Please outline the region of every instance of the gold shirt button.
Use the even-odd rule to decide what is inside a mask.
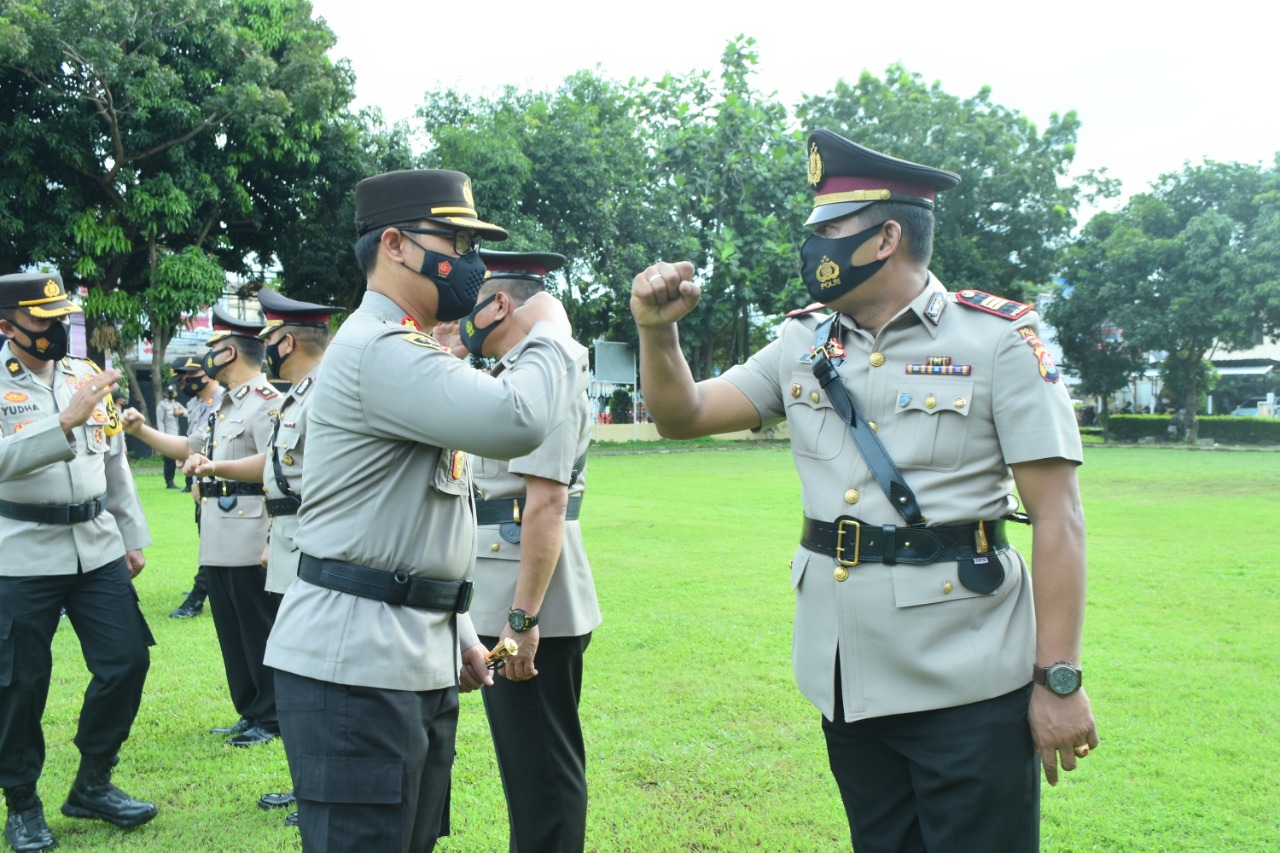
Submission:
[[[201,498],[201,500],[202,504],[206,504],[208,503],[208,499],[207,497],[205,498]]]
[[[843,566],[838,566],[833,573],[834,577],[837,582],[843,582],[848,578],[849,574],[848,570]]]
[[[795,383],[791,385],[790,392],[792,398],[799,398],[802,391],[802,387],[800,383]]]
[[[491,545],[491,551],[496,552],[500,550],[500,545],[497,543],[495,543]]]
[[[961,397],[957,397],[954,401],[954,407],[958,409],[963,409],[967,404],[966,398]]]
[[[873,421],[868,421],[869,425],[873,432],[878,432],[878,425]]]
[[[294,463],[294,458],[290,455],[285,455],[282,460],[285,465],[292,466]]]
[[[241,510],[238,513],[239,516],[243,516],[245,511]]]
[[[216,441],[212,443],[212,447],[216,448],[218,445],[218,441],[217,443]]]
[[[219,420],[225,420],[225,414],[219,414],[218,417]]]
[[[943,583],[943,590],[944,594],[950,594],[953,589],[952,582],[948,581]]]
[[[813,403],[818,403],[821,399],[819,394],[816,390],[810,394],[810,398]]]
[[[931,393],[926,399],[924,403],[925,407],[929,409],[934,409],[937,405],[937,400]]]
[[[850,504],[856,504],[860,498],[860,495],[857,489],[848,489],[844,494],[844,500]]]
[[[882,366],[886,360],[884,355],[879,352],[873,352],[869,358],[870,366],[877,367]]]

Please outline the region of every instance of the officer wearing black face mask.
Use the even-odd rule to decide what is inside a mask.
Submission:
[[[329,345],[308,405],[305,489],[295,541],[301,553],[298,578],[288,588],[268,645],[266,662],[276,670],[284,742],[296,788],[304,849],[430,850],[448,827],[447,807],[460,691],[491,683],[482,646],[468,617],[476,535],[469,453],[503,459],[529,452],[540,444],[586,384],[586,351],[572,340],[563,307],[547,294],[536,295],[514,312],[531,329],[517,363],[497,377],[474,370],[425,332],[443,318],[459,319],[471,311],[484,276],[473,240],[506,238],[506,231],[478,218],[468,176],[449,170],[413,170],[377,175],[356,185],[357,257],[367,277],[367,293]],[[350,765],[358,755],[359,785],[334,768]]]
[[[959,175],[888,156],[821,129],[808,138],[806,169],[815,204],[806,224],[814,230],[800,250],[803,280],[816,304],[793,313],[772,343],[720,377],[695,383],[680,353],[675,323],[696,306],[701,293],[688,262],[654,264],[633,280],[631,307],[639,329],[641,377],[648,410],[665,435],[694,437],[787,422],[803,494],[804,530],[788,572],[796,597],[793,659],[798,686],[822,714],[830,767],[842,793],[854,847],[860,851],[957,850],[1038,851],[1040,767],[1051,784],[1099,743],[1078,665],[1085,586],[1084,531],[1075,469],[1083,458],[1071,403],[1039,338],[1033,308],[967,287],[951,293],[930,273],[935,195],[959,184]],[[1027,564],[1005,535],[1018,503],[1015,486],[1034,526],[1035,607]]]
[[[118,416],[110,400],[120,372],[99,370],[90,360],[68,356],[66,317],[82,310],[69,301],[58,274],[0,275],[0,364],[0,545],[0,727],[0,782],[9,811],[3,835],[11,848],[21,851],[50,850],[56,845],[36,790],[46,756],[40,716],[50,690],[51,644],[63,608],[78,636],[86,665],[93,676],[85,695],[75,740],[81,766],[61,811],[70,817],[101,819],[125,827],[146,823],[158,813],[154,804],[132,798],[111,783],[113,760],[129,735],[140,704],[153,642],[130,581],[145,565],[142,551],[151,541],[128,464]]]

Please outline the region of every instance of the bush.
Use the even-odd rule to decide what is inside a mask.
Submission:
[[[632,422],[633,408],[631,392],[629,388],[615,388],[610,397],[608,406],[613,424],[626,424]]]
[[[1280,443],[1280,419],[1221,415],[1204,415],[1197,418],[1198,438],[1211,438],[1222,444],[1259,444]],[[1169,414],[1155,415],[1111,415],[1107,421],[1111,440],[1133,442],[1146,438],[1152,438],[1162,442],[1171,441],[1169,429],[1172,418]]]
[[[1111,415],[1108,419],[1107,426],[1110,437],[1114,440],[1134,442],[1144,438],[1154,438],[1159,441],[1167,441],[1170,435],[1169,430],[1172,415],[1161,414],[1157,415]]]

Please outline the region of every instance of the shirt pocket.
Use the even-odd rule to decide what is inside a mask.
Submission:
[[[894,441],[889,451],[895,463],[902,467],[952,471],[961,461],[968,431],[969,415],[974,405],[972,381],[933,377],[910,377],[899,382],[895,408]]]
[[[240,458],[236,449],[244,434],[246,427],[245,421],[240,420],[219,420],[214,427],[213,433],[212,458],[225,460]]]
[[[521,554],[520,544],[511,542],[504,534],[498,525],[478,527],[477,532],[477,559],[494,560],[519,561]]]
[[[832,459],[840,452],[847,426],[832,406],[827,392],[823,390],[817,378],[810,371],[795,371],[783,393],[792,449],[795,454],[818,459]]]
[[[1012,557],[1013,550],[1001,552],[987,552],[990,559],[998,560],[1004,569],[1004,578],[1000,585],[990,593],[980,593],[969,589],[960,582],[957,562],[941,562],[922,565],[898,564],[893,567],[892,574],[895,602],[898,609],[973,599],[985,599],[995,601],[1004,597],[1019,574],[1020,567]],[[990,607],[990,603],[984,603],[982,607]]]
[[[471,488],[471,477],[470,466],[473,459],[465,452],[457,450],[441,449],[431,488],[441,493],[453,495],[469,495]]]

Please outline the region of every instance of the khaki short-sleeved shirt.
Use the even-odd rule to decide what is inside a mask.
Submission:
[[[838,369],[841,380],[912,488],[929,526],[999,519],[1017,506],[1009,464],[1051,458],[1082,461],[1082,451],[1070,399],[1037,337],[1038,315],[1026,310],[1013,320],[963,305],[931,278],[930,285],[874,338],[841,317],[846,357]],[[834,712],[834,671],[838,651],[846,720],[960,705],[1004,694],[1028,682],[1034,655],[1034,626],[1028,574],[1023,558],[1013,549],[1000,556],[1006,579],[993,594],[979,595],[960,584],[955,562],[914,565],[860,564],[838,581],[834,559],[798,547],[790,570],[797,601],[793,653],[796,677],[801,690],[829,719]],[[787,419],[805,515],[824,522],[851,515],[870,525],[906,524],[889,502],[807,362],[822,315],[804,315],[785,322],[776,341],[723,375],[755,404],[764,425]]]
[[[477,458],[474,477],[478,495],[486,500],[524,498],[525,494],[524,476],[529,475],[566,484],[570,499],[584,495],[586,487],[585,459],[591,436],[591,411],[588,396],[580,395],[541,445],[532,453],[510,461]],[[577,637],[593,631],[601,622],[600,609],[578,519],[565,521],[562,550],[539,613],[539,632],[542,637]],[[506,625],[519,573],[521,554],[519,528],[514,525],[483,525],[477,531],[476,587],[471,614],[477,632],[485,636],[497,636]],[[495,374],[509,366],[510,354],[495,369]],[[582,461],[582,468],[575,477],[575,465]]]
[[[69,438],[60,428],[59,415],[80,386],[93,380],[100,370],[90,361],[68,356],[55,364],[49,384],[27,370],[5,342],[0,353],[0,469],[0,499],[17,503],[56,505],[82,504],[105,494],[106,510],[91,520],[69,525],[36,523],[0,517],[0,576],[60,575],[93,570],[122,557],[126,550],[142,549],[152,543],[129,467],[117,413],[106,399],[98,405],[85,423],[73,429]]]
[[[274,428],[266,453],[263,481],[267,497],[272,500],[286,497],[277,480],[277,464],[288,488],[296,495],[303,495],[303,456],[305,448],[306,419],[319,365],[288,390],[277,416],[278,426]],[[267,572],[266,589],[270,592],[283,593],[297,576],[301,552],[294,542],[298,523],[298,515],[272,516],[270,523],[270,552]]]
[[[284,396],[270,384],[264,374],[259,373],[235,389],[226,389],[216,409],[211,432],[208,420],[197,428],[194,424],[187,439],[192,452],[202,452],[215,462],[249,457],[265,451],[273,423],[272,419]],[[221,567],[260,567],[261,555],[266,544],[269,520],[262,495],[238,495],[223,498],[201,495],[201,506],[199,560],[201,565]]]
[[[587,350],[548,325],[538,324],[522,344],[518,363],[497,378],[471,368],[424,333],[400,325],[405,311],[381,293],[370,291],[333,338],[320,369],[307,418],[306,489],[295,542],[304,554],[443,580],[462,580],[472,573],[476,542],[470,454],[509,458],[535,450],[587,383]],[[476,641],[470,620],[447,612],[396,606],[319,587],[298,579],[286,591],[267,649],[267,665],[332,683],[415,691],[440,689],[457,684],[460,637],[465,646]]]

